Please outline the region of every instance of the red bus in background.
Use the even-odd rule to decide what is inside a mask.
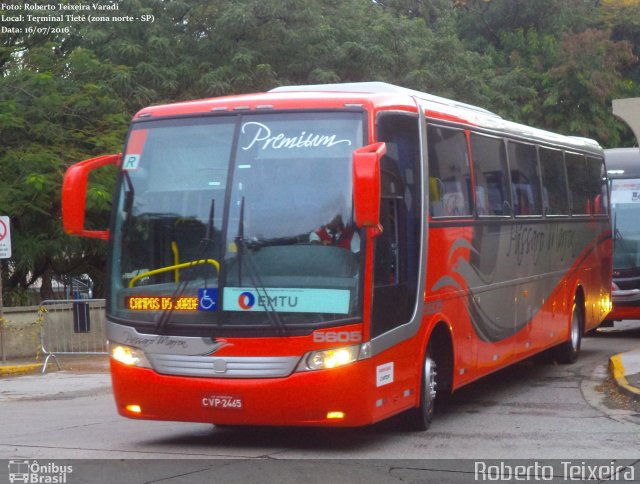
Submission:
[[[551,348],[560,362],[571,363],[578,357],[582,334],[598,326],[610,309],[612,243],[604,153],[595,141],[563,136],[509,122],[483,109],[383,83],[349,84],[281,87],[267,93],[224,97],[145,108],[134,116],[123,154],[97,158],[74,165],[66,173],[63,190],[63,213],[66,232],[110,240],[110,272],[107,311],[114,393],[119,413],[130,418],[207,422],[224,425],[362,426],[405,412],[414,428],[428,428],[436,399],[499,369]],[[85,230],[84,211],[88,172],[111,163],[120,169],[110,231]]]
[[[612,296],[613,310],[607,317],[608,322],[612,324],[614,320],[633,319],[640,319],[640,225],[638,221],[640,217],[640,148],[621,148],[605,150],[605,154],[611,189],[611,201],[613,237],[613,285]]]

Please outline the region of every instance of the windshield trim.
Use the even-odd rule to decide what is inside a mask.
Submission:
[[[361,115],[362,141],[363,145],[368,144],[368,112],[364,107],[350,106],[339,109],[295,109],[241,112],[220,112],[177,115],[158,117],[148,117],[134,120],[130,126],[122,152],[125,152],[133,131],[140,129],[147,129],[176,120],[194,119],[194,121],[212,118],[235,118],[234,136],[229,163],[229,174],[227,181],[222,212],[223,216],[221,229],[223,240],[227,240],[229,232],[234,230],[230,225],[229,213],[232,194],[231,188],[238,161],[237,149],[240,138],[237,134],[244,118],[255,116],[293,114],[297,115],[316,114],[343,114],[355,113]],[[283,331],[267,319],[265,314],[264,324],[255,320],[248,324],[233,323],[225,324],[218,322],[205,323],[175,322],[171,316],[159,331],[163,334],[184,335],[211,335],[213,330],[216,335],[261,336],[281,336]],[[364,313],[364,277],[365,263],[364,259],[365,238],[361,237],[360,245],[361,255],[359,263],[361,277],[359,277],[357,290],[358,298],[356,315],[338,319],[320,320],[310,323],[282,322],[282,326],[286,331],[287,336],[305,335],[317,329],[358,323],[363,321]],[[107,304],[108,318],[114,322],[157,333],[158,322],[119,316],[114,313],[116,307],[111,303]],[[111,226],[115,228],[118,218],[117,213],[122,192],[126,188],[123,179],[126,174],[121,170],[119,174],[113,198],[114,202],[111,217]],[[114,231],[112,231],[108,261],[108,278],[112,281],[114,266],[113,258],[121,248],[115,248]],[[107,288],[107,298],[112,299],[115,286],[111,282]],[[218,277],[226,281],[226,266]]]

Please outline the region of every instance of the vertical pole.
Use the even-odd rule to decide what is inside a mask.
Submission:
[[[4,364],[6,363],[5,340],[5,328],[3,312],[2,282],[2,261],[0,261],[0,352],[2,355],[2,363]]]

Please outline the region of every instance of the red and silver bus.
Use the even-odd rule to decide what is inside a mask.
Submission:
[[[609,322],[626,319],[640,319],[640,225],[638,221],[640,217],[640,148],[621,148],[605,150],[605,154],[611,189],[611,202],[613,237],[613,286],[612,295],[613,311],[606,317]]]
[[[405,412],[415,429],[429,426],[436,399],[503,367],[553,347],[560,362],[573,362],[579,354],[582,333],[598,326],[610,309],[612,243],[606,174],[602,148],[594,141],[558,135],[510,122],[481,108],[382,83],[280,87],[266,93],[224,97],[145,108],[134,116],[122,155],[99,157],[72,166],[66,173],[63,190],[64,224],[68,233],[110,240],[107,312],[114,394],[119,413],[129,418],[205,422],[228,425],[362,426]],[[88,172],[106,164],[120,167],[110,230],[98,231],[84,228]]]

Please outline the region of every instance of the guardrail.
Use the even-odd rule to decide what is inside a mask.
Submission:
[[[108,353],[106,332],[105,299],[74,299],[72,300],[47,300],[42,302],[39,309],[39,313],[42,317],[41,332],[41,351],[46,356],[41,373],[45,373],[49,361],[52,357],[59,369],[58,355],[99,355]]]

